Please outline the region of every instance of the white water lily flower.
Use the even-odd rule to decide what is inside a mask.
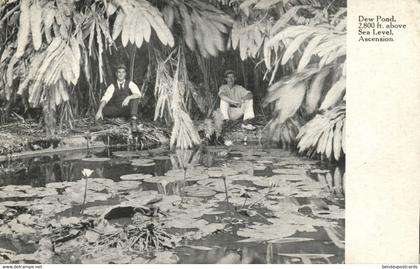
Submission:
[[[232,146],[233,144],[234,143],[230,140],[226,140],[224,144],[226,145],[224,146]]]
[[[86,168],[82,170],[82,172],[83,176],[88,177],[94,172],[94,171],[90,169],[86,169]]]

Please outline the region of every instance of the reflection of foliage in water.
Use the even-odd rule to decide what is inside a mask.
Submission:
[[[177,242],[177,246],[165,255],[173,258],[175,252],[183,263],[191,259],[182,255],[186,251],[180,247],[185,245],[197,260],[199,251],[211,254],[216,245],[221,247],[213,257],[203,257],[207,262],[223,259],[238,262],[256,260],[263,262],[300,262],[305,261],[338,262],[343,260],[344,169],[340,168],[327,169],[315,161],[302,159],[280,150],[247,147],[225,149],[225,154],[211,153],[212,149],[195,152],[182,152],[172,155],[172,163],[167,157],[159,157],[166,152],[138,152],[139,158],[153,159],[156,165],[160,162],[170,162],[170,166],[158,166],[165,169],[178,168],[163,172],[163,176],[147,176],[144,180],[118,181],[121,174],[115,174],[116,181],[104,178],[91,178],[88,183],[85,214],[97,218],[110,209],[110,203],[115,204],[115,208],[154,208],[163,214],[141,214],[127,215],[128,223],[122,218],[107,221],[106,227],[100,225],[93,228],[101,233],[101,241],[107,235],[125,234],[121,242],[125,249],[135,237],[145,232],[151,221],[164,232],[175,237],[169,241]],[[80,214],[80,205],[75,204],[83,201],[85,181],[53,182],[37,189],[27,185],[0,187],[0,196],[7,201],[0,204],[6,208],[19,205],[27,209],[29,213],[37,217],[37,223],[46,224],[53,218],[62,219],[63,215]],[[84,255],[99,241],[94,239],[90,230],[59,246],[60,255],[70,255],[71,249],[76,249]],[[15,223],[4,225],[0,230],[1,236],[18,236],[19,230],[12,230],[18,224],[34,233],[40,229],[29,222],[25,223],[23,218],[16,218]],[[130,165],[130,161],[123,158],[135,158],[136,152],[130,152],[129,157],[116,157],[106,164],[92,164],[92,168],[110,164],[123,170],[132,167],[137,174],[145,168]],[[300,244],[307,244],[312,256],[297,253],[295,257],[274,255],[277,253],[286,253]],[[201,162],[205,154],[211,154],[219,167],[202,167]],[[136,250],[144,249],[147,241],[151,249],[159,245],[142,235]],[[267,174],[254,175],[253,165],[264,166]],[[128,262],[140,259],[123,251],[119,256]],[[107,254],[106,244],[102,244],[103,248],[94,250],[95,256]],[[176,189],[182,187],[183,192],[162,189],[163,180],[168,180],[166,186]],[[330,256],[317,256],[318,248]],[[255,252],[256,257],[250,258],[247,248]],[[255,244],[271,244],[271,247],[262,248]],[[31,200],[14,202],[11,198],[19,200],[25,197]],[[222,177],[226,176],[226,189]],[[333,243],[323,246],[323,241]],[[233,252],[227,249],[241,249]],[[183,167],[187,167],[185,176]]]

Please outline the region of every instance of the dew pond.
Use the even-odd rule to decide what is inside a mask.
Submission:
[[[16,262],[47,263],[344,263],[344,222],[345,173],[344,166],[335,166],[325,162],[304,158],[286,150],[259,145],[235,145],[231,147],[202,147],[198,149],[172,152],[163,148],[139,151],[123,149],[110,149],[93,152],[76,151],[53,155],[35,157],[0,163],[0,263]],[[92,170],[88,178],[83,176],[82,169]]]

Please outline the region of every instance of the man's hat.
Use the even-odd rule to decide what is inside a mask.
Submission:
[[[230,70],[226,70],[224,74],[226,78],[229,74],[233,74],[236,78],[236,75],[234,71],[229,69]]]
[[[125,69],[123,70],[127,71],[127,67],[123,64],[120,64],[116,66],[115,69],[116,70],[121,69]]]

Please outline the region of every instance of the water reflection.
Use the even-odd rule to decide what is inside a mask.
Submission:
[[[101,162],[88,162],[81,160],[87,157],[86,152],[72,152],[59,155],[46,156],[24,159],[0,164],[0,185],[19,185],[44,186],[48,183],[79,180],[82,176],[81,171],[85,167],[94,170],[93,178],[108,178],[118,182],[121,175],[140,173],[153,175],[153,181],[144,181],[141,186],[143,191],[156,190],[162,194],[184,196],[184,187],[196,185],[191,178],[198,177],[204,169],[219,167],[228,170],[235,166],[236,171],[245,177],[237,176],[236,183],[246,187],[253,187],[253,195],[257,197],[269,185],[263,180],[256,185],[250,180],[261,178],[279,179],[279,184],[272,188],[274,195],[265,199],[261,205],[257,203],[255,208],[265,219],[242,217],[249,224],[261,223],[267,225],[267,219],[281,220],[283,216],[291,217],[289,208],[299,208],[296,213],[314,219],[334,217],[335,212],[344,209],[345,187],[345,170],[343,166],[332,166],[330,164],[304,159],[284,150],[261,147],[250,146],[246,147],[235,147],[228,149],[224,147],[210,147],[193,150],[178,151],[171,153],[163,149],[142,151],[122,152],[115,149],[93,152],[93,156],[102,157],[111,157],[111,161]],[[182,263],[341,263],[344,259],[344,219],[340,219],[335,227],[313,225],[313,231],[297,231],[289,237],[278,239],[243,242],[239,242],[242,238],[237,233],[239,229],[245,227],[244,223],[233,225],[219,233],[197,240],[186,240],[185,245],[175,250]],[[232,207],[233,217],[240,218],[237,213],[238,193],[229,196],[237,199],[228,204],[222,199],[214,210],[223,214],[207,215],[201,217],[211,223],[223,222],[229,207]],[[154,165],[131,165],[134,159],[153,159]],[[81,210],[73,208],[64,213],[72,216]],[[216,184],[218,195],[224,195],[224,189]],[[282,230],[286,224],[278,223],[276,229]],[[168,177],[172,180],[158,181],[159,177]],[[270,206],[276,207],[279,212],[271,212]],[[288,184],[280,184],[285,177]]]

